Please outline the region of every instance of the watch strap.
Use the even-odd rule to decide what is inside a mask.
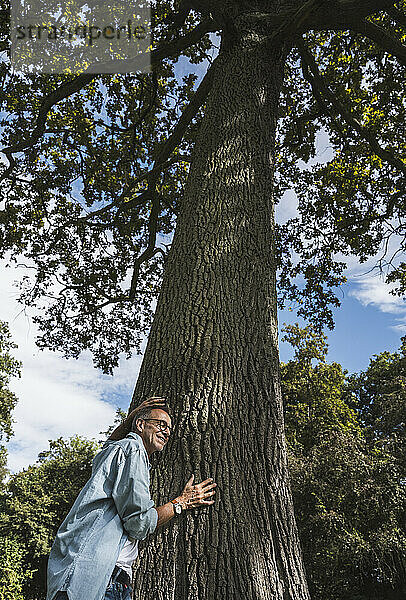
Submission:
[[[176,516],[181,515],[184,509],[181,503],[173,500],[171,500],[172,505],[173,503],[174,508],[174,512]]]

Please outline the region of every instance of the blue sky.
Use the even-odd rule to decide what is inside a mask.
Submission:
[[[371,357],[384,351],[396,352],[400,345],[400,339],[404,332],[395,329],[399,324],[395,313],[386,312],[377,304],[364,305],[355,295],[358,290],[356,285],[348,284],[345,288],[341,307],[334,311],[335,325],[334,331],[326,331],[328,336],[329,350],[327,358],[328,362],[337,362],[350,372],[364,370],[368,365]],[[280,342],[280,359],[285,362],[292,356],[291,346],[285,342]],[[282,311],[279,316],[279,323],[303,322],[287,311]]]
[[[100,431],[106,430],[113,420],[116,407],[127,410],[141,362],[141,356],[134,356],[128,361],[122,360],[113,377],[104,376],[94,369],[89,355],[85,353],[77,360],[66,360],[57,354],[47,351],[40,352],[35,345],[35,326],[32,322],[32,315],[28,311],[22,312],[16,301],[17,292],[12,283],[23,274],[12,267],[6,269],[3,261],[0,273],[0,319],[9,322],[12,334],[19,347],[14,353],[23,363],[22,379],[13,381],[12,386],[19,399],[15,414],[15,434],[8,446],[9,454],[9,466],[12,471],[17,471],[36,461],[37,454],[48,447],[48,440],[78,434],[97,439]],[[367,367],[372,356],[386,350],[396,351],[400,344],[400,338],[406,331],[406,307],[403,301],[389,294],[389,289],[375,271],[369,272],[374,263],[373,258],[364,266],[349,258],[347,272],[348,283],[342,286],[342,307],[335,311],[336,329],[332,332],[328,332],[329,350],[328,360],[340,362],[350,373]],[[282,221],[295,214],[296,204],[294,194],[289,194],[278,208],[277,218]],[[320,136],[316,160],[323,161],[328,159],[328,140]],[[280,347],[281,361],[287,361],[293,355],[289,344],[281,342]],[[279,323],[297,321],[296,313],[285,310],[279,316]],[[191,70],[182,62],[177,71],[179,76]]]
[[[333,311],[335,326],[334,330],[325,332],[328,336],[329,352],[327,358],[329,362],[337,361],[350,372],[354,372],[366,369],[372,356],[388,350],[394,352],[400,347],[401,336],[406,334],[406,304],[402,299],[390,293],[391,288],[376,269],[377,257],[372,257],[362,265],[353,257],[345,257],[339,256],[338,259],[346,263],[347,267],[346,271],[347,283],[340,288],[338,296],[342,305]],[[288,192],[277,207],[276,212],[277,221],[283,222],[296,215],[297,202],[293,192]],[[317,157],[311,162],[323,162],[330,159],[331,154],[326,136],[322,133],[319,137]],[[298,318],[294,311],[283,310],[279,314],[279,324],[298,322],[302,327],[307,324]],[[291,347],[286,342],[280,342],[280,359],[285,362],[292,356]],[[397,241],[394,237],[390,244],[390,248],[395,250]],[[397,261],[402,260],[402,255],[398,255]]]

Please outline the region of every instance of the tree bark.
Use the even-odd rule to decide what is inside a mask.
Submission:
[[[278,100],[286,53],[284,46],[267,48],[261,35],[240,25],[241,38],[222,52],[196,147],[151,332],[133,399],[133,405],[150,395],[165,395],[174,411],[175,430],[163,455],[159,456],[151,473],[153,495],[159,504],[178,496],[191,472],[197,481],[213,477],[217,483],[216,504],[193,514],[189,512],[156,534],[141,553],[135,576],[135,597],[141,600],[305,600],[309,599],[289,490],[279,375],[274,252],[273,168]]]

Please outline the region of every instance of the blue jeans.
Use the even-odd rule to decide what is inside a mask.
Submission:
[[[104,600],[131,600],[132,594],[132,587],[129,585],[125,586],[125,585],[118,582],[112,582],[110,581],[105,594]]]
[[[118,582],[110,580],[107,589],[105,593],[104,600],[131,600],[132,594],[132,588],[130,585],[126,586]],[[56,595],[53,600],[68,600],[68,597],[65,591],[59,591]]]

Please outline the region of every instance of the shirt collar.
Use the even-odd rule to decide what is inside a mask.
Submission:
[[[138,434],[134,432],[130,432],[126,437],[129,437],[135,440],[138,444],[138,445],[144,453],[147,461],[148,467],[150,469],[151,469],[151,465],[149,459],[148,454],[142,441],[142,440]]]

